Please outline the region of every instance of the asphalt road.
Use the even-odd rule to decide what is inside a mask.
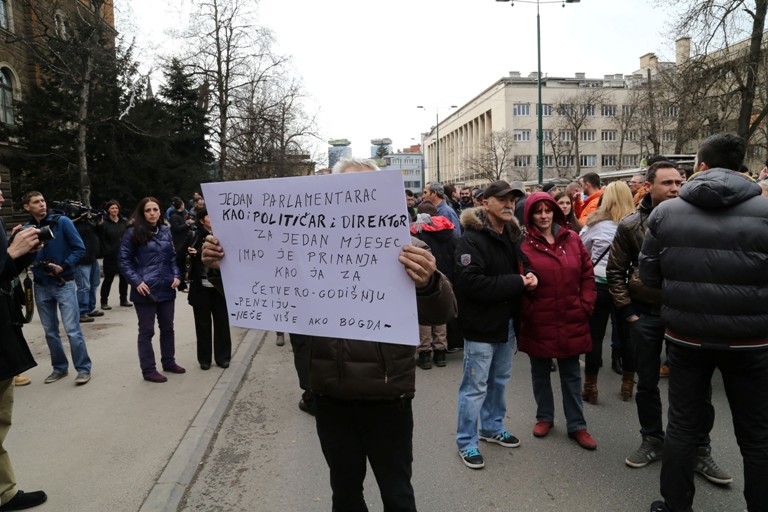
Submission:
[[[507,429],[522,440],[520,448],[510,449],[482,444],[480,448],[486,460],[486,468],[478,471],[466,468],[459,459],[454,439],[457,389],[461,376],[462,353],[449,355],[447,368],[417,369],[417,393],[414,402],[414,483],[419,511],[647,511],[652,500],[658,499],[660,462],[641,469],[631,469],[624,464],[625,457],[639,446],[640,439],[634,401],[625,403],[618,398],[620,378],[609,369],[601,371],[599,383],[600,403],[596,406],[585,404],[589,430],[598,443],[597,451],[587,452],[566,436],[558,385],[554,385],[558,415],[555,428],[546,439],[532,437],[535,412],[527,355],[519,353],[514,358],[513,377],[507,391]],[[327,468],[317,440],[313,418],[296,408],[300,396],[289,344],[278,348],[271,332],[255,357],[179,509],[186,512],[283,511],[329,511],[331,507]],[[747,510],[743,496],[742,466],[721,381],[717,374],[713,383],[713,400],[717,413],[712,435],[713,455],[720,466],[735,476],[732,486],[717,487],[697,475],[694,508],[697,512],[737,512]],[[370,470],[365,483],[366,499],[372,510],[383,510],[375,481]],[[666,398],[666,382],[662,380],[662,396]]]

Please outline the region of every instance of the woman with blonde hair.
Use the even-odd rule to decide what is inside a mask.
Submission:
[[[597,210],[589,215],[580,234],[585,247],[589,253],[593,264],[597,291],[597,300],[594,312],[590,319],[590,330],[592,341],[592,349],[585,357],[585,371],[584,388],[582,394],[583,399],[593,405],[597,404],[597,378],[599,369],[602,365],[603,340],[613,305],[606,278],[606,269],[611,245],[620,220],[634,211],[634,203],[630,189],[625,183],[617,181],[609,184],[605,189],[601,199],[601,203]],[[623,400],[628,401],[631,396],[634,385],[634,364],[631,347],[627,337],[620,333],[623,361],[621,395]],[[620,332],[625,325],[619,319]]]

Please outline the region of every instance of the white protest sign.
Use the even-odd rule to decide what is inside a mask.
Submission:
[[[221,271],[231,324],[240,327],[340,338],[418,345],[418,325],[415,287],[398,259],[402,246],[410,244],[409,219],[406,208],[402,176],[397,170],[203,184],[202,188],[214,232],[225,251]]]

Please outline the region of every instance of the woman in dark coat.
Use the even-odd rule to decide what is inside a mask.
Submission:
[[[141,368],[144,379],[153,382],[166,382],[167,378],[157,371],[152,343],[155,319],[157,317],[160,332],[161,361],[164,371],[172,373],[185,373],[185,369],[178,365],[175,360],[175,347],[174,318],[176,290],[180,282],[180,274],[176,262],[176,256],[170,231],[161,221],[162,214],[158,201],[150,196],[140,201],[132,217],[132,225],[125,233],[121,242],[119,257],[119,269],[132,285],[131,299],[134,303],[139,324],[138,349]]]
[[[101,310],[108,310],[113,309],[107,303],[115,275],[119,276],[119,286],[118,284],[120,306],[127,307],[132,306],[127,297],[128,289],[128,283],[124,276],[119,273],[118,260],[121,239],[128,226],[128,220],[120,214],[120,204],[115,200],[111,200],[104,205],[108,215],[103,222],[97,225],[101,239],[102,246],[104,279],[101,286],[100,294]]]
[[[191,256],[190,279],[188,302],[193,308],[197,345],[197,356],[201,369],[208,370],[213,359],[219,367],[225,368],[229,367],[231,356],[231,338],[226,301],[222,290],[215,287],[212,281],[221,282],[220,271],[208,268],[201,262],[202,246],[206,237],[212,231],[207,209],[203,208],[197,212],[195,237],[192,246],[188,249]]]
[[[533,389],[537,407],[537,420],[533,434],[538,437],[546,436],[554,423],[554,404],[550,376],[551,358],[557,358],[568,434],[585,449],[596,449],[596,444],[587,431],[583,412],[579,355],[591,351],[589,318],[593,311],[596,299],[595,281],[591,260],[577,233],[569,230],[562,210],[548,193],[534,193],[528,198],[525,208],[526,235],[521,249],[539,278],[538,288],[526,295],[518,340],[519,349],[530,356]]]

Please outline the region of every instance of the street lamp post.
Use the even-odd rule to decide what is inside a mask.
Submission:
[[[539,186],[543,186],[543,116],[542,93],[541,51],[540,14],[540,4],[545,3],[560,3],[564,8],[566,3],[579,3],[581,0],[512,0],[511,3],[512,8],[516,2],[536,4],[537,12],[536,20],[537,38],[537,89],[538,95],[537,118],[537,129],[538,151],[537,161],[538,181]],[[511,0],[495,0],[498,2],[508,2]]]
[[[435,107],[436,123],[435,127],[436,133],[436,181],[440,183],[440,148],[439,125],[439,114],[438,109],[439,108]],[[420,105],[416,107],[418,109],[427,110],[427,107]],[[450,105],[449,110],[458,107],[455,105]]]

